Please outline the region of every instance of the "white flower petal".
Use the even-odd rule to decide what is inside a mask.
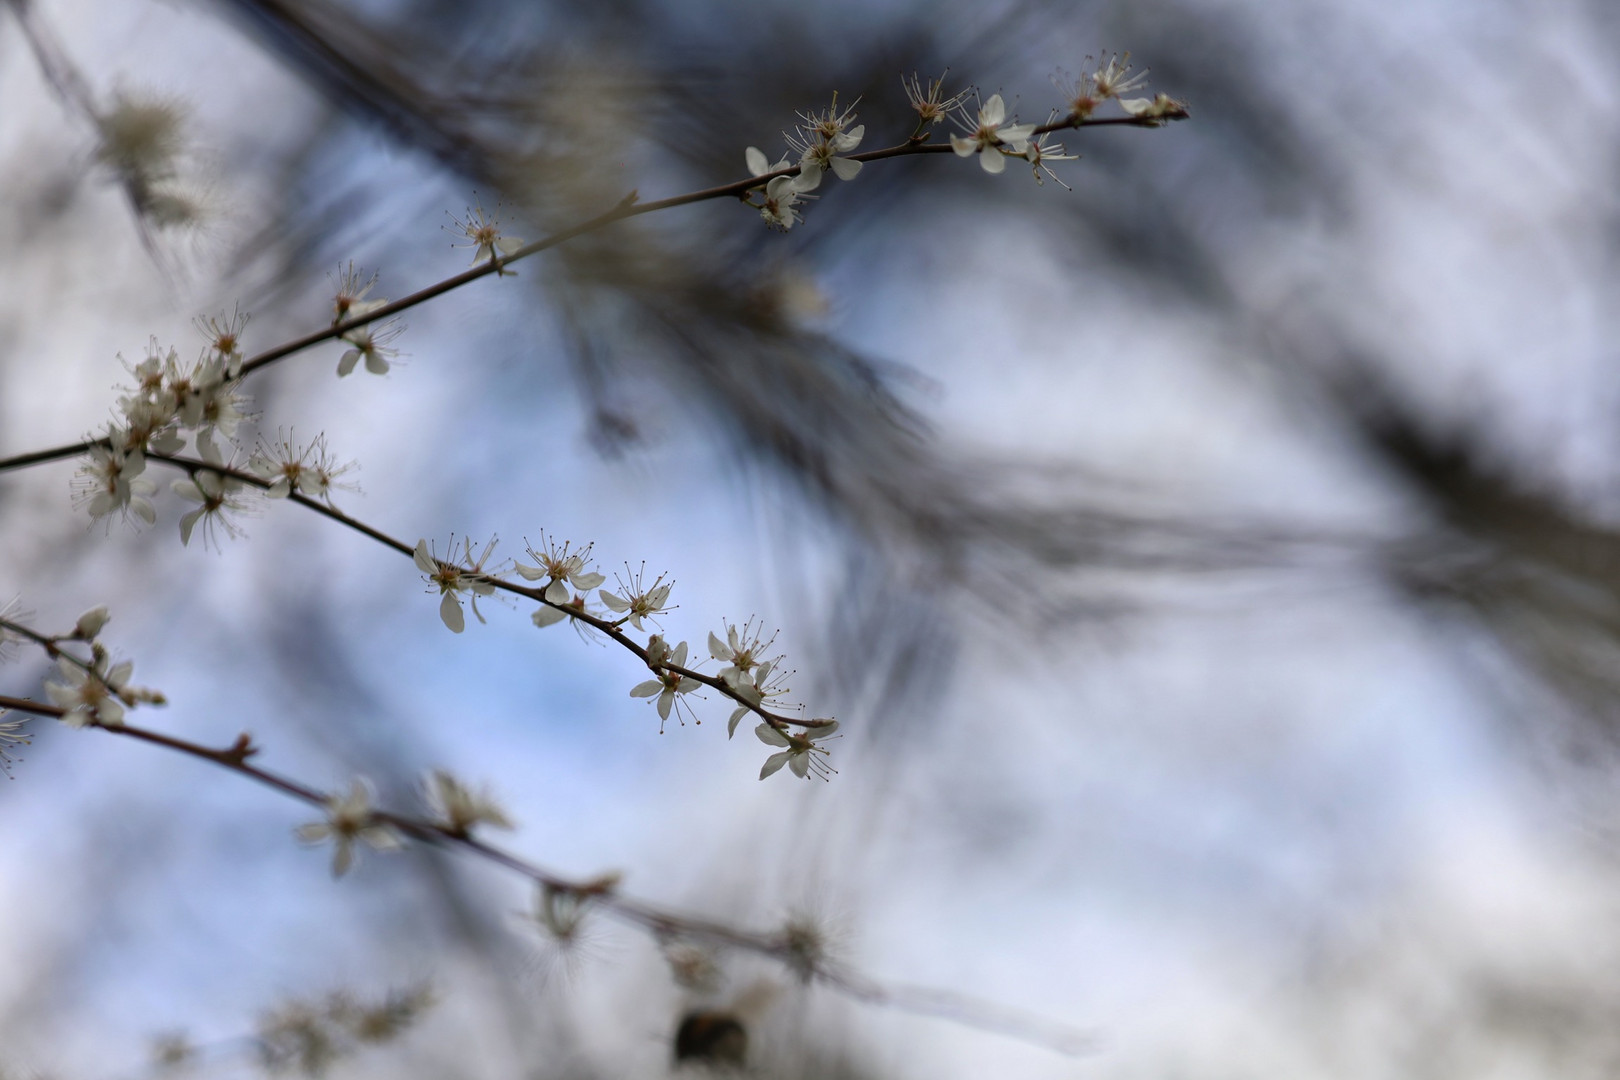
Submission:
[[[183,546],[188,546],[194,528],[205,512],[205,508],[200,507],[186,514],[180,519],[179,528]]]
[[[788,192],[803,193],[812,191],[820,186],[823,171],[819,163],[809,161],[802,164],[800,172],[797,176],[778,178],[787,181],[781,190],[784,194]],[[771,193],[773,197],[778,197],[775,193]]]
[[[791,755],[789,751],[783,751],[769,757],[761,769],[760,779],[763,780],[781,769],[783,765],[787,763]]]
[[[440,608],[441,619],[446,627],[455,633],[462,633],[465,628],[465,617],[459,602],[453,592],[445,592],[443,596]]]
[[[353,857],[352,844],[348,837],[340,835],[336,839],[335,844],[332,871],[334,877],[341,877],[350,869],[353,863]]]
[[[110,614],[106,605],[100,605],[85,612],[76,620],[75,631],[76,636],[85,639],[95,638],[110,619]]]
[[[413,560],[418,569],[425,574],[432,575],[438,572],[438,566],[430,553],[427,539],[420,539],[413,552]]]

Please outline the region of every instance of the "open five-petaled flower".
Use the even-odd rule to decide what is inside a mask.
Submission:
[[[786,748],[769,757],[762,768],[760,776],[761,781],[780,770],[785,763],[797,777],[807,778],[812,770],[824,779],[830,779],[832,769],[824,761],[829,752],[823,747],[816,745],[815,741],[832,735],[838,726],[836,721],[829,721],[816,728],[808,730],[803,734],[793,734],[763,723],[756,728],[756,735],[766,744]]]

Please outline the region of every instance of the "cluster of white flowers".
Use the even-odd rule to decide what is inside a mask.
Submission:
[[[852,180],[860,171],[864,163],[845,156],[858,148],[864,136],[864,125],[850,126],[856,117],[852,105],[839,109],[836,92],[830,106],[824,111],[799,114],[802,122],[793,133],[783,133],[791,153],[773,164],[756,146],[745,150],[745,162],[752,176],[761,177],[797,166],[797,174],[772,177],[759,192],[761,202],[755,203],[766,223],[785,231],[803,219],[798,207],[801,200],[815,197],[807,194],[819,187],[824,173],[830,171],[843,180]]]
[[[134,365],[126,365],[135,383],[118,397],[118,418],[109,424],[104,438],[90,449],[74,480],[75,498],[96,520],[117,513],[151,523],[157,518],[150,497],[157,489],[143,477],[147,453],[175,454],[184,447],[187,433],[194,433],[197,448],[204,457],[219,460],[216,437],[232,440],[245,417],[246,398],[236,392],[243,359],[239,343],[246,317],[238,313],[227,319],[213,318],[197,323],[210,340],[196,363],[183,365],[175,348],[163,349],[153,337],[146,357]]]
[[[394,851],[403,845],[401,833],[374,807],[372,786],[363,777],[354,777],[346,793],[328,795],[323,802],[326,819],[300,826],[294,832],[301,841],[310,844],[333,842],[333,875],[342,876],[353,864],[355,842],[361,842],[379,851]],[[431,816],[422,825],[397,818],[406,828],[434,828],[456,838],[467,838],[475,826],[484,825],[502,829],[513,829],[513,823],[488,789],[472,789],[446,770],[436,769],[424,778],[422,792]]]
[[[159,227],[187,224],[197,219],[201,210],[197,199],[186,192],[180,180],[180,163],[186,144],[183,132],[184,110],[175,102],[117,94],[109,106],[93,115],[99,139],[94,158],[120,181],[138,213]]]
[[[324,434],[318,436],[308,445],[301,447],[279,434],[274,446],[262,440],[248,461],[248,469],[262,479],[271,482],[264,495],[273,499],[285,498],[294,493],[309,498],[319,498],[331,505],[334,490],[358,491],[354,484],[338,482],[338,478],[355,468],[353,462],[338,464],[331,458]]]
[[[133,670],[132,661],[123,661],[111,666],[108,651],[98,642],[92,642],[91,658],[88,662],[63,654],[58,657],[56,678],[61,681],[47,681],[44,688],[47,696],[55,705],[67,711],[61,719],[69,727],[101,726],[115,728],[123,725],[126,708],[142,704],[163,705],[167,700],[161,692],[131,685],[129,681]]]
[[[750,620],[740,629],[730,622],[726,626],[727,638],[723,641],[711,631],[707,642],[711,657],[726,664],[716,675],[744,702],[735,708],[728,721],[728,737],[733,736],[740,719],[755,708],[763,708],[766,702],[785,696],[790,690],[783,684],[786,674],[780,667],[781,656],[765,657],[776,639],[774,634],[768,639],[762,639],[762,631]]]
[[[286,1001],[261,1016],[252,1043],[263,1066],[272,1076],[293,1072],[312,1079],[327,1076],[334,1064],[358,1051],[362,1045],[386,1044],[408,1031],[435,1002],[430,985],[422,984],[388,993],[380,1000],[366,1002],[345,991],[335,991],[322,1002]],[[160,1058],[170,1069],[195,1057],[196,1050],[183,1044],[175,1062]]]
[[[813,742],[834,733],[835,720],[794,721],[808,728],[803,736],[786,732],[783,721],[766,708],[798,711],[801,707],[780,704],[789,692],[781,656],[767,656],[776,641],[751,619],[741,625],[725,623],[724,636],[710,631],[707,643],[710,657],[724,665],[714,677],[736,703],[728,723],[728,736],[733,735],[742,717],[753,711],[767,715],[759,736],[769,744],[786,748],[772,755],[761,774],[762,780],[786,764],[801,778],[814,772],[826,778],[831,772],[823,760],[827,751]],[[673,584],[660,575],[649,585],[645,580],[645,567],[625,568],[625,575],[616,578],[617,592],[600,587],[606,578],[590,567],[591,543],[575,550],[569,542],[559,545],[541,533],[540,544],[526,548],[534,563],[515,562],[513,569],[527,581],[546,581],[541,604],[532,617],[537,626],[549,626],[573,615],[605,620],[614,628],[627,626],[644,631],[646,622],[661,630],[654,617],[668,610]],[[631,687],[631,697],[652,699],[660,718],[660,734],[672,713],[684,725],[685,698],[706,683],[687,664],[690,650],[686,641],[671,646],[661,633],[651,633],[643,657],[653,676]],[[452,566],[432,559],[423,540],[416,549],[417,564],[445,593],[440,614],[453,631],[461,628],[459,604],[454,593],[470,588],[465,576],[469,566],[479,582],[491,589],[498,574],[482,569],[490,548],[474,564],[468,544],[463,567]],[[592,611],[586,594],[594,588],[605,611]],[[590,626],[575,619],[576,626]]]
[[[830,170],[842,180],[852,180],[862,169],[863,163],[844,156],[857,149],[864,136],[865,125],[850,126],[856,117],[852,104],[840,110],[835,92],[830,106],[824,111],[799,114],[802,122],[793,134],[785,134],[785,138],[792,152],[798,154],[802,186],[801,190],[810,191],[819,186],[822,174]]]
[[[775,228],[786,231],[803,218],[797,207],[801,200],[816,198],[805,193],[819,185],[819,171],[813,183],[803,173],[777,176],[770,179],[760,193],[760,203],[749,203],[760,209],[762,219]],[[787,156],[775,163],[769,163],[761,150],[751,146],[745,150],[745,161],[751,175],[758,177],[793,167]]]
[[[1102,60],[1077,78],[1057,83],[1068,95],[1068,121],[1074,124],[1082,123],[1091,117],[1097,108],[1110,99],[1115,99],[1126,114],[1155,126],[1166,120],[1187,118],[1187,105],[1160,92],[1153,97],[1125,98],[1125,93],[1145,88],[1148,72],[1132,73],[1129,52],[1111,56],[1105,53]]]

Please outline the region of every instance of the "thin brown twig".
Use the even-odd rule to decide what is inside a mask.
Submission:
[[[813,731],[830,725],[827,719],[804,719],[774,713],[749,700],[720,678],[665,661],[650,665],[648,649],[632,640],[622,629],[626,619],[611,620],[598,617],[571,605],[554,603],[545,597],[543,588],[528,587],[486,574],[467,573],[467,580],[485,582],[495,588],[533,601],[561,612],[610,638],[629,651],[656,673],[662,671],[682,676],[715,690],[757,715],[774,729],[785,733],[789,725]],[[294,492],[286,499],[358,532],[408,558],[414,558],[414,547],[348,515],[328,504]],[[260,489],[268,489],[273,483],[247,471],[178,455],[147,453],[146,459],[183,469],[189,474],[210,471]]]
[[[746,930],[623,895],[609,879],[572,880],[458,830],[424,819],[383,811],[371,811],[371,820],[424,843],[453,846],[523,876],[542,888],[571,895],[594,904],[623,921],[641,927],[659,939],[682,938],[751,951],[786,963],[802,976],[856,1000],[943,1019],[1029,1042],[1072,1056],[1095,1052],[1101,1043],[1095,1034],[951,991],[901,985],[889,986],[823,958],[807,958],[788,933]],[[248,759],[260,751],[245,732],[227,748],[216,748],[127,723],[114,726],[96,723],[86,725],[203,760],[254,780],[282,794],[323,810],[331,797],[310,786],[251,764]],[[0,694],[0,708],[61,720],[68,711],[56,705]],[[40,642],[53,640],[5,619],[0,625]]]
[[[659,200],[640,202],[634,191],[606,212],[517,249],[512,254],[495,258],[381,306],[301,336],[250,357],[243,362],[240,373],[244,376],[314,345],[337,338],[350,331],[407,310],[483,277],[500,273],[510,264],[619,221],[657,211],[725,197],[740,197],[767,184],[773,178],[799,173],[796,166],[767,174]],[[110,446],[108,439],[101,437],[0,459],[0,473],[77,456],[99,446]],[[950,143],[907,143],[846,156],[864,162],[905,156],[954,152]],[[1106,126],[1154,127],[1158,121],[1133,117],[1076,120],[1068,119],[1036,127],[1036,135],[1071,128]]]

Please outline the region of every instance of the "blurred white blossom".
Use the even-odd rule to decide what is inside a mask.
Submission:
[[[432,772],[425,782],[426,795],[434,820],[452,833],[464,835],[475,825],[484,824],[503,829],[512,829],[514,825],[488,790],[472,790],[446,770],[439,769]]]
[[[335,877],[341,877],[352,866],[354,859],[354,845],[358,840],[379,851],[390,851],[401,847],[401,841],[395,830],[377,819],[372,807],[371,788],[362,778],[352,779],[348,794],[328,796],[325,801],[327,820],[299,826],[295,833],[306,844],[316,844],[330,840],[334,846],[332,872]]]

